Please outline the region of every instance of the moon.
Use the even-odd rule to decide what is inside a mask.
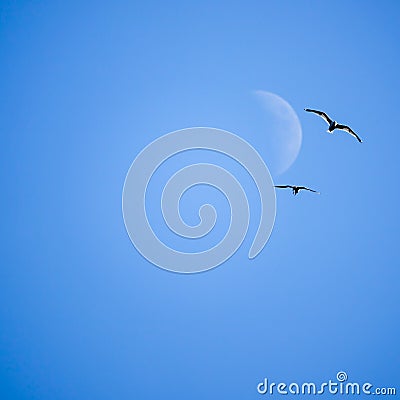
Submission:
[[[258,89],[255,93],[261,104],[264,110],[264,117],[266,117],[266,128],[264,133],[266,140],[266,151],[269,161],[270,166],[275,174],[281,174],[289,169],[296,159],[300,151],[302,140],[302,130],[300,121],[296,112],[288,102],[276,94]]]

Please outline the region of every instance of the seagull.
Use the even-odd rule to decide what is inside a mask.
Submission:
[[[349,126],[340,124],[333,120],[324,112],[312,109],[304,108],[305,111],[314,113],[318,115],[322,118],[328,123],[329,127],[327,131],[327,132],[332,133],[335,129],[342,130],[347,132],[353,136],[361,143],[362,141],[361,139]]]
[[[275,185],[276,188],[291,188],[294,196],[298,194],[300,190],[305,190],[310,191],[315,193],[320,194],[320,193],[312,189],[302,186],[284,185]]]

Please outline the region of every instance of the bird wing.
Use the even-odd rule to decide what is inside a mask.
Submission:
[[[362,141],[360,137],[348,126],[340,124],[337,124],[336,129],[345,131],[349,133],[353,136],[361,143]]]
[[[275,185],[276,188],[293,188],[293,186],[289,185]]]
[[[310,191],[315,193],[319,193],[318,194],[320,193],[312,189],[302,186],[298,187],[299,190],[305,190]]]
[[[312,109],[305,108],[304,110],[308,112],[311,112],[316,114],[323,118],[329,125],[333,122],[332,121],[328,115],[324,112]]]

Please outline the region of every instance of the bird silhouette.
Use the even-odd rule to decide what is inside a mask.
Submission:
[[[329,127],[327,131],[327,132],[332,133],[335,129],[340,130],[346,131],[347,132],[357,139],[360,143],[362,142],[361,138],[348,126],[346,125],[340,124],[333,120],[324,112],[312,109],[304,108],[305,111],[314,113],[318,115],[322,118],[328,123]]]
[[[305,190],[310,191],[315,193],[320,194],[320,193],[312,189],[308,188],[304,186],[285,185],[275,185],[276,188],[291,188],[294,196],[298,194],[300,190]]]

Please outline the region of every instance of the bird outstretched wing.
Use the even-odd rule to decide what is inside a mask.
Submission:
[[[362,141],[360,137],[348,126],[347,125],[337,124],[336,127],[336,129],[345,131],[352,135],[353,136],[361,143],[362,143]]]
[[[298,189],[301,190],[305,190],[310,191],[315,193],[320,194],[318,191],[302,186],[299,186]]]
[[[293,189],[294,187],[290,185],[275,185],[276,188],[291,188]]]
[[[312,109],[305,108],[304,110],[308,112],[310,112],[314,113],[318,115],[322,118],[330,125],[332,122],[332,121],[328,115],[324,112]]]

